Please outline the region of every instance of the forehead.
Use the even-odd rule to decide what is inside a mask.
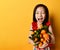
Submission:
[[[39,7],[35,10],[38,11],[44,11],[46,10],[42,7]]]

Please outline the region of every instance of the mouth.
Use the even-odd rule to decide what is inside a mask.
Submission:
[[[42,20],[44,18],[38,18],[38,20]]]

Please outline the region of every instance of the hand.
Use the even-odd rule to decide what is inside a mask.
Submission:
[[[41,47],[38,48],[44,48],[49,45],[48,44],[48,43],[44,43]]]
[[[34,45],[34,42],[30,39],[29,38],[28,43]]]

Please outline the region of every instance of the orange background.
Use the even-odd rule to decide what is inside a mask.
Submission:
[[[46,5],[47,5],[48,9],[49,7],[50,16],[50,20],[52,25],[56,40],[56,43],[54,48],[56,49],[54,50],[60,50],[60,39],[59,41],[60,35],[60,9],[59,4],[60,6],[60,0],[0,0],[0,50],[32,50],[32,45],[28,43],[28,36],[30,25],[32,21],[33,10],[36,5],[40,3],[42,3]]]

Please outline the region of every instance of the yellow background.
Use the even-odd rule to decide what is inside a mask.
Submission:
[[[30,25],[32,21],[33,10],[36,5],[40,3],[44,3],[43,4],[47,5],[48,9],[49,7],[50,16],[50,20],[52,25],[56,40],[56,43],[54,48],[56,49],[54,50],[60,50],[60,0],[0,0],[0,50],[32,50],[32,45],[28,43],[28,36]]]

